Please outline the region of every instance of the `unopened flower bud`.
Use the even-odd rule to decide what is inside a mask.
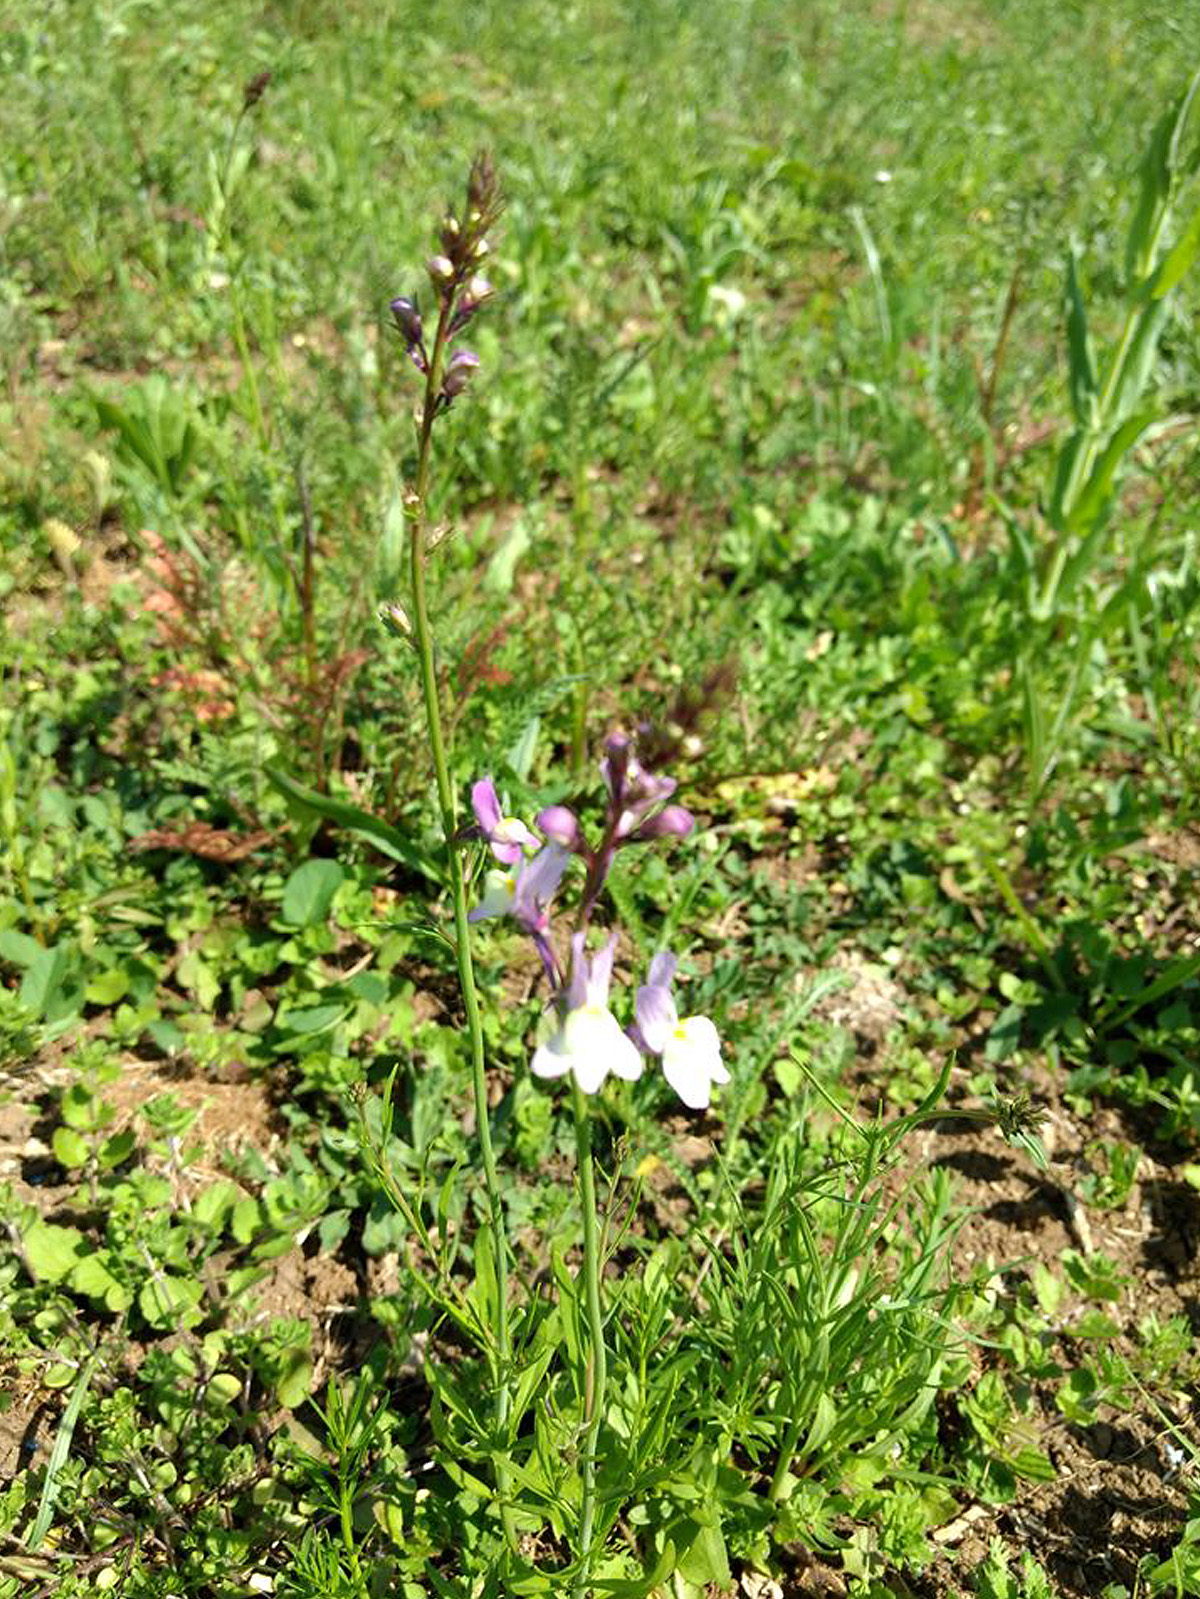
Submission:
[[[543,809],[536,818],[535,825],[547,840],[574,852],[580,852],[586,846],[578,819],[569,807],[561,805],[553,805]]]
[[[459,349],[453,353],[446,367],[442,383],[442,392],[447,400],[452,400],[464,391],[472,375],[479,365],[478,355],[468,349]]]
[[[473,257],[478,260],[487,256],[490,252],[490,247],[486,238],[481,238],[475,242],[472,252]]]
[[[671,836],[683,837],[691,832],[695,824],[695,818],[684,806],[670,805],[640,825],[631,837],[638,841],[646,841],[662,837]]]
[[[481,274],[476,273],[472,276],[466,287],[466,298],[475,305],[480,305],[494,294],[494,287],[490,280]]]
[[[423,323],[416,303],[405,296],[399,296],[390,301],[390,308],[396,327],[410,348],[421,343],[423,336]]]
[[[454,276],[454,265],[447,255],[438,255],[431,258],[426,264],[426,269],[431,280],[437,288],[442,288],[452,281]]]
[[[411,622],[404,608],[398,602],[392,602],[380,608],[379,615],[380,621],[387,631],[396,637],[408,639],[412,633]]]

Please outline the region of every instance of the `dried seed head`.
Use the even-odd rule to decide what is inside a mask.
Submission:
[[[271,81],[272,73],[268,70],[262,70],[246,82],[243,89],[243,112],[247,111],[254,107],[262,98]]]

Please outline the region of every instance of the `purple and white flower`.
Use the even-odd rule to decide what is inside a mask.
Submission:
[[[554,844],[549,844],[530,860],[522,855],[516,864],[505,869],[496,868],[487,873],[482,901],[467,914],[471,923],[510,914],[532,939],[550,983],[557,986],[560,976],[550,936],[549,906],[571,857],[569,852]]]
[[[571,981],[558,1002],[558,1025],[549,1038],[536,1049],[530,1068],[537,1077],[551,1079],[572,1073],[580,1088],[589,1095],[598,1091],[610,1073],[631,1082],[642,1074],[643,1063],[638,1050],[607,1006],[617,934],[589,962],[584,952],[584,933],[573,936]]]
[[[730,1076],[722,1061],[720,1040],[714,1023],[705,1015],[680,1018],[670,985],[677,965],[676,957],[667,951],[656,955],[650,967],[647,984],[639,988],[636,1001],[637,1030],[648,1051],[661,1057],[664,1074],[669,1084],[689,1108],[700,1110],[709,1107],[713,1084],[727,1084]]]
[[[472,807],[480,835],[489,845],[495,858],[504,865],[513,866],[523,858],[523,852],[537,850],[538,840],[526,825],[517,818],[502,814],[493,779],[489,776],[476,782],[472,788]]]

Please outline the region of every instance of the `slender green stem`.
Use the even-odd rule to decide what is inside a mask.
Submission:
[[[789,1422],[784,1434],[769,1491],[770,1502],[776,1503],[780,1501],[799,1441],[803,1423],[797,1416]]]
[[[350,1565],[352,1580],[361,1588],[362,1572],[357,1552],[353,1524],[353,1487],[342,1470],[339,1474],[339,1509],[341,1532]]]
[[[583,1599],[589,1585],[596,1506],[595,1486],[599,1433],[603,1418],[607,1371],[600,1289],[600,1253],[589,1115],[586,1096],[572,1076],[572,1101],[576,1126],[577,1156],[584,1237],[584,1274],[590,1346],[586,1400],[587,1420],[583,1460],[583,1483],[579,1530],[579,1568],[574,1587],[574,1599]]]
[[[502,1451],[502,1436],[510,1414],[511,1339],[508,1320],[507,1285],[508,1248],[503,1207],[491,1137],[483,1032],[471,955],[466,888],[461,858],[454,842],[456,820],[454,796],[445,750],[432,632],[428,614],[425,571],[428,539],[427,498],[432,430],[436,412],[450,322],[450,303],[443,301],[427,375],[419,429],[418,464],[411,511],[410,564],[414,637],[420,666],[427,725],[447,854],[447,870],[453,905],[456,959],[470,1046],[477,1129],[495,1247],[498,1304],[493,1371],[495,1390],[494,1417]],[[510,1544],[516,1548],[517,1536],[510,1499],[509,1474],[498,1458],[496,1476],[503,1520]]]

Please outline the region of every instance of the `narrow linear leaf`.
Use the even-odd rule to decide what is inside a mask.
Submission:
[[[1079,258],[1077,246],[1072,245],[1067,258],[1066,299],[1070,392],[1073,412],[1080,428],[1094,429],[1098,422],[1098,388],[1086,308],[1079,276]]]
[[[47,1467],[38,1512],[28,1538],[28,1547],[32,1552],[38,1549],[50,1528],[61,1475],[69,1456],[73,1435],[99,1355],[99,1351],[93,1351],[80,1373],[61,1420]]]
[[[269,781],[300,813],[319,816],[368,839],[383,853],[440,887],[442,875],[437,866],[425,852],[384,820],[346,801],[322,794],[302,784],[278,768],[268,766],[263,769]]]

